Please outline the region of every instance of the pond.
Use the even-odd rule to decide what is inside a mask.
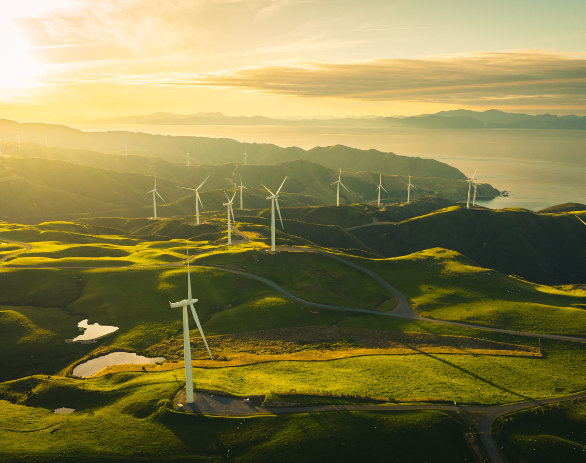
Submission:
[[[54,413],[59,414],[67,414],[71,413],[75,411],[76,410],[72,408],[62,407],[54,410]]]
[[[141,364],[156,363],[164,361],[165,357],[147,358],[149,357],[140,356],[135,353],[123,352],[115,352],[92,359],[75,367],[72,374],[79,377],[88,377],[93,375],[105,368],[109,366],[129,364]]]
[[[80,335],[67,342],[92,342],[99,338],[100,338],[118,330],[120,328],[113,326],[105,326],[98,323],[90,324],[88,323],[88,319],[85,319],[78,323],[78,327],[84,332]]]

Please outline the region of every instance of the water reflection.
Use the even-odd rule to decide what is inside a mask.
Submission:
[[[120,328],[113,326],[105,326],[98,324],[100,323],[89,324],[87,318],[78,323],[79,328],[85,332],[69,341],[70,342],[91,342],[95,340],[118,330]]]
[[[132,364],[144,364],[161,362],[165,360],[165,357],[149,358],[140,356],[135,353],[123,352],[116,352],[92,359],[75,367],[72,374],[79,377],[90,377],[106,367],[115,365]]]

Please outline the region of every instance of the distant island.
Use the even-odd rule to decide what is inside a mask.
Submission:
[[[117,124],[173,125],[250,125],[311,126],[348,127],[385,127],[475,129],[547,129],[570,130],[586,130],[586,116],[569,115],[559,116],[550,114],[532,115],[521,113],[510,113],[492,109],[482,112],[459,109],[454,110],[408,117],[358,117],[336,118],[314,118],[302,119],[276,118],[261,116],[230,116],[219,113],[202,112],[189,115],[183,115],[161,112],[145,115],[111,118],[93,121],[94,123]]]

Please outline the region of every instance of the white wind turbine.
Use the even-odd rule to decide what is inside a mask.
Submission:
[[[156,175],[155,178],[154,189],[146,193],[146,194],[153,193],[153,199],[154,215],[153,219],[157,219],[156,194],[164,203],[165,201],[164,200],[158,192],[156,186]]]
[[[228,234],[228,245],[231,245],[231,220],[234,221],[233,216],[233,208],[232,206],[236,193],[235,191],[231,200],[226,193],[225,191],[225,193],[226,197],[228,201],[229,202],[222,204],[227,207],[227,212]]]
[[[473,207],[475,206],[475,202],[477,194],[477,190],[478,184],[476,181],[474,181],[473,186],[474,186],[473,203]]]
[[[248,155],[247,153],[247,149],[245,149],[244,158],[244,165],[247,165],[247,159]]]
[[[408,193],[407,203],[411,202],[410,201],[410,189],[412,188],[416,189],[416,187],[412,184],[411,183],[411,177],[409,174],[408,179],[409,177],[407,189]]]
[[[185,165],[190,166],[191,166],[190,162],[192,159],[189,152],[187,152],[187,164]]]
[[[240,175],[239,174],[240,180],[240,184],[238,187],[240,190],[240,210],[244,209],[243,208],[243,189],[247,189],[248,188],[244,187],[242,180]]]
[[[467,200],[467,208],[469,208],[470,196],[472,184],[474,183],[477,169],[476,169],[472,177],[466,180],[467,183],[469,183],[468,193]]]
[[[287,175],[278,189],[274,195],[265,185],[261,185],[272,195],[266,198],[272,200],[271,207],[271,251],[275,252],[275,204],[278,212],[282,227],[284,229],[282,218],[278,202],[278,197],[279,193],[287,178]]]
[[[378,207],[380,207],[380,201],[381,193],[381,189],[388,193],[386,189],[382,186],[382,174],[379,174],[379,185],[377,186],[378,194]]]
[[[340,167],[339,179],[331,184],[332,185],[337,184],[337,206],[339,206],[339,201],[340,185],[347,191],[349,191],[343,184],[341,181],[341,169]]]
[[[184,351],[186,382],[186,389],[187,403],[192,404],[194,403],[192,371],[191,350],[189,330],[189,320],[187,306],[190,306],[192,314],[211,359],[213,360],[209,347],[199,320],[193,304],[198,302],[198,299],[193,299],[192,294],[190,277],[189,256],[187,247],[187,262],[188,284],[188,298],[184,300],[174,303],[169,302],[171,308],[183,307],[183,321],[184,343]]]
[[[195,189],[184,187],[178,187],[180,188],[187,189],[195,192],[196,206],[196,222],[199,226],[200,223],[199,214],[199,208],[200,204],[203,210],[203,205],[200,198],[199,194],[199,190],[207,180],[208,178],[209,180],[209,174],[204,181]]]

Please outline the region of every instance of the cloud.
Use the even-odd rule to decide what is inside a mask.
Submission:
[[[420,59],[381,59],[359,62],[338,64],[314,62],[258,67],[177,78],[163,76],[151,83],[236,88],[280,95],[317,98],[336,98],[377,101],[408,101],[458,103],[506,102],[510,104],[521,101],[524,105],[539,104],[548,101],[556,104],[569,103],[586,106],[586,58],[576,54],[531,50],[482,53]]]

